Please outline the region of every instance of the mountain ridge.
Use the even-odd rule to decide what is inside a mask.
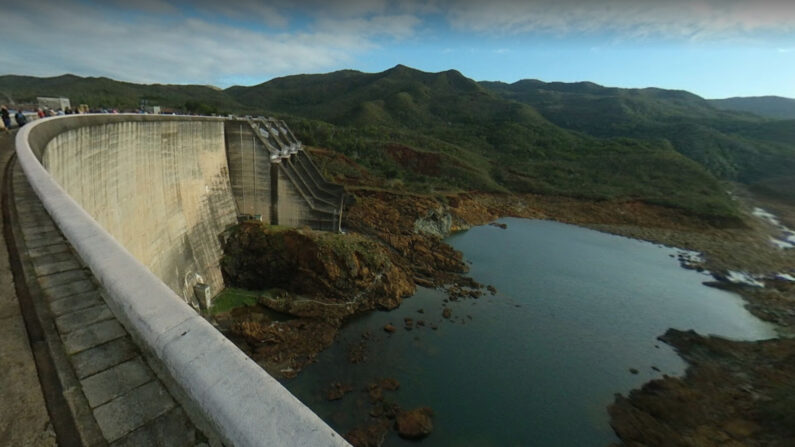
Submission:
[[[754,97],[734,97],[722,99],[713,99],[708,101],[715,107],[725,110],[731,110],[752,113],[759,116],[777,119],[795,119],[795,99],[777,96],[758,96]]]
[[[294,75],[277,78],[251,87],[235,86],[220,90],[205,86],[124,83],[105,78],[84,78],[68,75],[52,78],[0,76],[0,92],[25,100],[52,94],[71,97],[73,102],[107,107],[136,108],[145,100],[150,104],[203,113],[275,114],[284,117],[305,144],[328,147],[344,154],[389,184],[427,192],[449,189],[556,194],[596,200],[641,200],[714,217],[733,217],[736,212],[717,179],[736,180],[751,184],[772,180],[771,185],[788,184],[795,161],[790,138],[793,127],[785,121],[773,121],[746,113],[722,110],[691,92],[653,88],[629,89],[601,86],[592,82],[564,83],[526,79],[510,84],[499,82],[476,82],[457,71],[423,72],[400,64],[377,74],[345,69],[325,74]],[[433,169],[421,168],[408,158],[435,160]],[[342,175],[345,167],[328,165],[330,175]]]

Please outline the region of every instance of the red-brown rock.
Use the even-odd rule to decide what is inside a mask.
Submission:
[[[401,412],[397,415],[395,425],[399,435],[407,439],[420,439],[429,435],[433,429],[432,419],[433,413],[432,409],[428,407],[421,407],[411,410]]]

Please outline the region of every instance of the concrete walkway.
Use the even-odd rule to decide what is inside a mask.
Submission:
[[[56,440],[47,411],[27,333],[16,294],[14,281],[9,262],[9,255],[4,238],[0,238],[0,445],[17,446],[56,446]],[[13,151],[13,135],[0,130],[0,176],[4,171]],[[0,230],[5,228],[0,220]]]
[[[55,372],[48,385],[57,387],[71,416],[67,421],[54,421],[60,445],[65,445],[61,438],[58,422],[75,432],[74,439],[65,444],[95,446],[112,445],[192,446],[204,439],[190,421],[183,410],[157,378],[125,330],[105,303],[102,292],[41,205],[18,166],[12,166],[13,227],[15,244],[25,278],[25,284],[43,333]],[[29,347],[24,368],[0,384],[3,427],[9,420],[20,434],[6,442],[4,431],[0,431],[0,445],[55,445],[54,433],[47,426],[48,419]],[[15,335],[20,344],[28,345],[23,327]],[[26,420],[17,422],[12,415],[26,415],[32,413]],[[19,408],[6,409],[6,402],[14,402]],[[47,395],[47,374],[42,378]],[[7,331],[13,324],[3,324],[2,330]],[[17,305],[16,321],[21,321]],[[5,320],[5,306],[0,311]],[[3,304],[7,287],[3,287]],[[10,334],[0,340],[12,339]],[[32,432],[23,434],[23,428]]]

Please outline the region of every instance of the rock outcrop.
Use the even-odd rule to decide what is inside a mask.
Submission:
[[[376,308],[391,309],[398,306],[402,298],[414,294],[414,284],[407,270],[400,261],[381,244],[361,235],[344,235],[301,229],[273,229],[257,223],[243,223],[227,239],[221,266],[228,284],[254,290],[279,288],[289,292],[279,296],[264,298],[261,303],[275,310],[297,316],[337,321],[355,313]]]
[[[427,286],[444,284],[454,281],[468,270],[461,254],[441,239],[457,229],[466,228],[469,224],[454,216],[450,209],[440,204],[436,199],[418,196],[409,196],[380,192],[362,192],[357,195],[357,201],[349,210],[345,218],[346,226],[364,234],[371,235],[382,241],[397,253],[414,274],[415,282]]]
[[[227,285],[254,290],[271,290],[258,298],[258,305],[299,318],[286,321],[268,321],[243,313],[230,324],[227,333],[247,352],[273,375],[285,377],[294,376],[321,351],[332,343],[344,319],[352,315],[377,308],[390,309],[397,307],[403,298],[414,293],[415,287],[409,271],[396,255],[379,242],[362,235],[344,235],[301,229],[270,228],[258,223],[242,223],[228,235],[221,265]]]

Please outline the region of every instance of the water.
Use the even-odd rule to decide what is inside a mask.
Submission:
[[[454,312],[451,321],[441,318],[444,293],[424,288],[393,312],[373,312],[348,323],[336,344],[319,356],[318,361],[285,385],[342,434],[367,419],[368,401],[362,387],[383,377],[394,377],[402,384],[399,390],[386,396],[407,409],[428,404],[435,410],[434,432],[420,444],[426,446],[604,446],[615,440],[606,410],[616,393],[625,393],[662,374],[681,375],[686,365],[671,348],[655,339],[671,327],[738,339],[751,340],[775,337],[774,329],[747,313],[739,296],[700,284],[711,277],[680,268],[673,249],[554,222],[503,218],[508,230],[485,225],[451,237],[447,240],[471,262],[471,276],[479,282],[497,286],[497,295],[448,303]],[[353,385],[357,388],[340,401],[326,401],[325,392],[333,380]],[[349,364],[348,351],[369,331],[366,363]],[[426,326],[407,331],[403,327],[404,316],[439,325],[435,332]],[[392,433],[384,445],[411,445]],[[381,329],[390,322],[399,330],[390,336]]]

